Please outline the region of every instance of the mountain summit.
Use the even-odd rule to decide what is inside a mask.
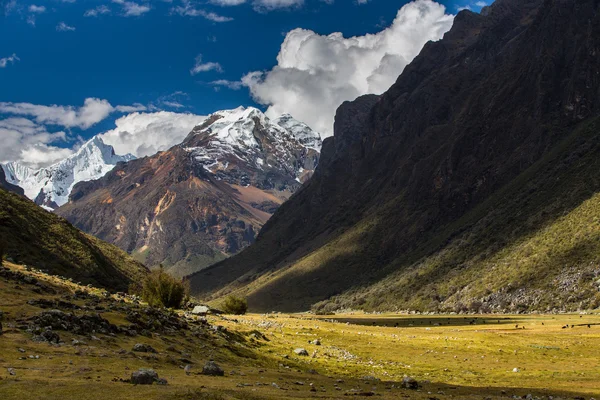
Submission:
[[[364,96],[337,109],[334,137],[324,140],[321,161],[312,179],[274,214],[262,230],[255,244],[236,256],[189,277],[193,294],[214,299],[232,293],[246,297],[254,311],[301,311],[313,307],[330,311],[335,309],[465,311],[578,310],[600,306],[598,258],[600,242],[598,233],[600,126],[600,3],[596,0],[561,1],[541,0],[497,0],[481,14],[464,10],[456,16],[453,27],[439,42],[429,42],[383,96]]]
[[[76,185],[71,193],[70,201],[55,211],[83,230],[119,246],[150,266],[161,264],[173,275],[182,276],[196,271],[241,250],[253,242],[258,231],[282,202],[290,197],[312,174],[318,162],[321,140],[318,134],[305,125],[288,116],[270,120],[258,108],[241,108],[216,112],[208,117],[206,121],[192,130],[182,143],[156,155],[118,165],[101,179]]]
[[[12,162],[2,165],[7,182],[23,188],[26,196],[35,201],[36,204],[53,209],[65,204],[72,189],[79,182],[97,179],[103,176],[114,167],[117,163],[129,161],[136,158],[130,154],[123,156],[116,155],[112,146],[105,144],[101,138],[97,136],[87,142],[75,153],[64,160],[49,167],[36,170],[27,167],[16,162]]]

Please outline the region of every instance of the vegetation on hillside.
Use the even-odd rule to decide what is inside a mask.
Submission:
[[[248,307],[247,300],[243,298],[238,297],[231,295],[226,298],[223,303],[222,306],[223,311],[228,314],[241,315],[246,314]]]
[[[166,272],[161,265],[158,269],[153,270],[145,279],[141,291],[141,296],[145,302],[154,307],[162,307],[180,309],[183,305],[187,297],[187,289],[183,282],[173,277]]]
[[[84,233],[74,227],[64,219],[43,209],[24,197],[0,189],[0,242],[5,243],[6,257],[14,261],[36,267],[54,274],[71,278],[75,280],[117,291],[126,291],[130,282],[142,279],[148,272],[144,266],[131,258],[128,254],[116,247]]]

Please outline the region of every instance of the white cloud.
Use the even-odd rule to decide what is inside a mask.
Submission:
[[[87,17],[96,17],[100,15],[108,14],[112,13],[109,7],[105,5],[100,5],[95,8],[85,11],[84,16]]]
[[[36,13],[40,14],[45,12],[46,11],[46,7],[44,6],[30,5],[28,9],[30,13]]]
[[[75,27],[67,25],[66,23],[61,21],[56,27],[56,30],[59,31],[65,32],[70,31],[75,31],[76,29]]]
[[[162,111],[153,113],[133,113],[115,120],[116,128],[100,135],[105,142],[113,146],[117,154],[131,153],[138,157],[148,156],[160,151],[166,150],[182,141],[196,125],[201,124],[207,117],[198,115]]]
[[[335,111],[341,103],[367,93],[381,94],[392,85],[408,63],[413,60],[428,40],[439,40],[452,25],[453,16],[445,13],[445,6],[430,0],[416,0],[401,8],[391,26],[376,34],[368,34],[364,36],[345,38],[339,33],[323,36],[309,30],[295,29],[287,34],[277,58],[278,63],[272,70],[251,72],[242,78],[242,84],[248,87],[254,99],[261,104],[268,105],[267,115],[274,116],[288,112],[325,136],[332,134]]]
[[[5,68],[10,62],[10,64],[14,64],[16,61],[20,61],[20,59],[14,52],[12,55],[4,58],[0,58],[0,68]]]
[[[32,168],[38,168],[50,165],[72,154],[72,150],[52,145],[52,143],[63,142],[67,139],[65,132],[61,131],[51,133],[47,131],[45,127],[37,124],[29,119],[17,117],[12,117],[0,121],[0,135],[3,144],[0,148],[0,162],[18,161]]]
[[[127,17],[134,16],[139,16],[150,11],[150,5],[145,5],[139,4],[131,1],[121,0],[112,0],[113,3],[121,5],[123,9],[123,16]]]
[[[304,0],[253,0],[252,3],[253,7],[256,11],[263,12],[270,11],[278,9],[282,9],[302,6],[304,4]],[[209,0],[210,3],[215,5],[228,7],[229,6],[235,6],[244,4],[248,1],[245,0]],[[325,1],[330,4],[334,1],[332,0]]]
[[[208,62],[202,63],[202,54],[199,54],[196,58],[194,67],[190,71],[190,75],[195,75],[201,72],[207,72],[213,70],[219,72],[224,72],[220,64],[216,62]]]
[[[255,10],[260,11],[271,11],[276,9],[296,7],[300,7],[304,4],[304,0],[254,0],[253,3]]]
[[[134,112],[145,111],[147,110],[147,107],[139,103],[134,103],[133,105],[129,106],[119,105],[121,106],[116,106],[114,109],[119,112],[128,113]]]
[[[114,107],[106,100],[94,98],[88,98],[84,100],[84,105],[80,107],[52,105],[49,106],[24,103],[0,102],[0,114],[8,114],[32,117],[38,124],[55,125],[70,128],[76,127],[82,129],[86,129],[105,119],[109,115],[114,112],[128,112],[145,110],[147,108],[140,104],[135,104],[131,106],[125,106],[121,105]]]
[[[66,127],[78,127],[82,129],[86,129],[106,118],[114,110],[108,101],[95,98],[86,98],[82,107],[77,108],[70,106],[63,106],[53,105],[49,106],[26,103],[22,103],[0,102],[0,113],[28,116],[33,117],[37,123],[44,124],[58,125]]]
[[[225,22],[229,22],[233,20],[233,18],[222,16],[213,12],[208,12],[202,9],[196,7],[188,0],[182,0],[183,5],[175,7],[171,9],[171,13],[177,14],[182,16],[197,17],[202,17],[208,20],[219,23]]]
[[[221,6],[235,6],[240,5],[246,3],[246,0],[210,0],[210,3],[213,4]]]
[[[221,80],[216,80],[209,83],[211,84],[211,85],[218,88],[219,87],[224,87],[228,88],[232,90],[240,90],[243,86],[242,82],[237,81]]]

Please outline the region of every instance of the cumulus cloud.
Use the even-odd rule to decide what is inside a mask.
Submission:
[[[261,104],[269,106],[266,114],[273,117],[287,112],[326,136],[332,135],[335,111],[341,103],[367,93],[381,94],[392,85],[408,63],[413,60],[427,41],[440,39],[451,27],[454,17],[446,13],[445,7],[431,0],[415,0],[400,9],[391,26],[376,34],[348,38],[344,38],[341,33],[334,33],[326,36],[320,35],[310,30],[296,29],[288,33],[281,47],[275,67],[268,71],[257,71],[249,73],[242,78],[241,84],[248,87],[254,99]],[[228,86],[225,82],[216,81],[215,85]]]
[[[122,15],[126,17],[139,16],[150,11],[150,6],[145,4],[139,4],[135,2],[131,1],[121,0],[112,0],[113,3],[118,4],[122,6],[123,13]]]
[[[87,129],[104,119],[114,112],[128,112],[146,110],[145,106],[138,104],[131,106],[119,106],[113,107],[107,100],[94,98],[88,98],[84,100],[84,105],[80,107],[52,105],[49,106],[24,103],[0,102],[0,114],[8,114],[32,117],[38,124],[55,125],[71,128]]]
[[[14,64],[16,61],[20,61],[20,59],[14,52],[11,56],[0,58],[0,68],[5,68],[10,62],[10,64]]]
[[[106,118],[114,109],[108,101],[95,98],[86,98],[83,106],[78,108],[71,106],[63,106],[53,105],[49,106],[24,103],[0,102],[0,113],[27,116],[33,117],[37,123],[42,124],[58,125],[66,127],[78,127],[82,129],[86,129]]]
[[[116,128],[100,135],[104,142],[113,146],[117,154],[131,153],[138,157],[148,156],[167,149],[181,142],[194,127],[204,121],[207,117],[192,114],[161,111],[153,113],[133,113],[115,120]]]
[[[52,132],[48,132],[46,128],[28,119],[20,117],[13,117],[0,120],[0,134],[3,144],[0,148],[0,162],[18,161],[23,164],[32,168],[38,168],[50,165],[72,154],[72,150],[53,145],[53,143],[63,142],[67,139],[65,131]]]

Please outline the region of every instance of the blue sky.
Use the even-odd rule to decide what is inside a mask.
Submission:
[[[254,71],[272,72],[279,67],[302,70],[304,61],[294,59],[295,40],[313,39],[316,44],[304,52],[311,75],[318,75],[313,69],[328,63],[321,53],[340,59],[337,48],[339,41],[325,38],[332,33],[340,31],[345,38],[379,33],[392,24],[398,12],[409,1],[401,0],[210,0],[206,1],[158,0],[143,1],[107,0],[0,0],[0,102],[6,106],[0,108],[0,119],[28,119],[47,133],[65,132],[59,137],[42,139],[39,144],[48,148],[71,148],[82,140],[115,127],[115,120],[135,110],[147,113],[162,110],[203,115],[222,109],[253,105],[279,113],[289,112],[299,119],[310,119],[315,110],[305,110],[286,100],[280,104],[278,97],[294,97],[286,83],[302,85],[302,78],[261,75],[253,81],[249,77],[243,85],[239,79]],[[77,111],[88,97],[105,101],[114,108],[87,123],[63,123],[61,119],[40,117],[40,110],[13,112],[16,104],[64,106],[62,111]],[[417,36],[433,25],[431,38],[436,38],[452,24],[437,11],[436,20],[416,30]],[[478,12],[484,3],[474,0],[441,1],[449,15],[466,6]],[[330,89],[344,94],[330,100],[335,102],[373,88],[358,83],[351,88],[336,86]],[[277,58],[287,33],[297,28],[305,29],[289,41],[288,61],[278,62]],[[20,131],[21,146],[12,143],[11,158],[24,160],[17,154],[27,146],[36,146],[35,140]],[[390,65],[400,69],[417,54],[411,48],[398,56],[405,61],[393,60]],[[331,115],[308,121],[328,135]],[[0,135],[6,135],[8,122],[0,122]],[[8,155],[0,151],[0,161],[8,161]],[[295,87],[293,94],[304,92],[309,89]],[[358,74],[349,79],[360,80],[366,74]],[[381,85],[389,86],[390,79],[383,79]],[[305,95],[323,97],[323,92]],[[243,3],[225,7],[223,3]],[[343,65],[334,66],[335,70],[344,69]],[[298,104],[311,101],[309,96]],[[391,77],[400,74],[392,69]],[[39,165],[53,161],[43,159]]]

